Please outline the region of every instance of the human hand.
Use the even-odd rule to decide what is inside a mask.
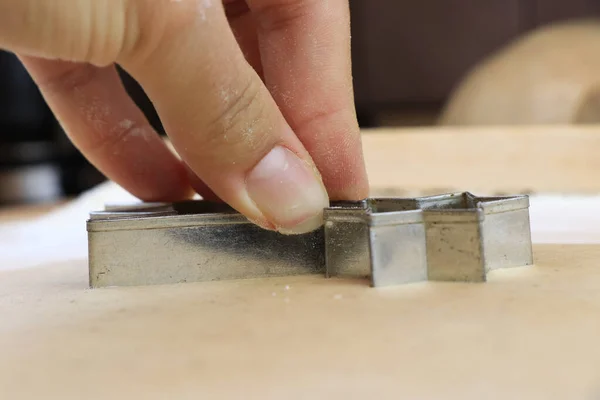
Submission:
[[[205,198],[220,198],[262,227],[288,233],[302,233],[318,228],[322,222],[322,212],[330,200],[357,200],[368,196],[368,186],[353,101],[350,60],[349,1],[345,0],[127,0],[0,0],[0,47],[18,54],[71,140],[101,172],[144,201],[174,201],[191,197],[193,189]],[[153,103],[181,161],[171,153],[123,88],[114,65],[118,64],[139,82]]]

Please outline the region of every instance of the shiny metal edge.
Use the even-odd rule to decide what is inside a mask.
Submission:
[[[103,211],[90,213],[89,221],[93,221],[113,220],[118,219],[127,219],[144,218],[162,216],[178,215],[173,211],[166,210],[164,211],[151,211],[131,212],[109,211]]]
[[[386,212],[370,214],[367,219],[369,226],[375,227],[396,225],[419,224],[424,222],[423,214],[423,210],[410,210],[408,211]]]
[[[500,198],[477,198],[477,207],[483,210],[484,214],[494,214],[515,211],[525,209],[530,207],[529,196],[512,196],[514,197]]]
[[[241,214],[222,213],[224,214],[197,214],[177,215],[173,214],[161,215],[156,214],[149,216],[139,216],[135,218],[103,219],[99,220],[89,219],[87,222],[87,232],[102,232],[122,230],[133,230],[162,229],[182,227],[188,227],[210,225],[237,224],[250,224],[251,222]]]
[[[362,223],[367,222],[368,218],[368,214],[365,210],[357,209],[352,210],[350,209],[326,209],[324,213],[324,219],[325,223],[345,222]]]
[[[149,210],[155,211],[163,209],[173,209],[173,203],[153,202],[146,203],[143,202],[139,203],[134,203],[125,205],[115,204],[105,204],[104,208],[104,212],[126,212],[151,211]]]
[[[457,192],[431,196],[416,197],[417,204],[421,207],[421,203],[425,202],[440,203],[442,207],[436,207],[420,208],[426,210],[445,210],[451,212],[457,212],[462,210],[483,209],[486,214],[498,213],[503,212],[518,210],[529,207],[529,196],[525,195],[501,196],[493,197],[477,196],[469,192]],[[473,203],[473,207],[451,208],[444,208],[443,204],[460,196]]]
[[[458,197],[461,197],[465,195],[470,196],[474,196],[469,192],[449,192],[451,193],[447,193],[429,196],[416,197],[415,200],[435,200],[440,201],[447,200]]]

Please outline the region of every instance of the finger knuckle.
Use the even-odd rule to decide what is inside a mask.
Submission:
[[[143,65],[146,61],[148,56],[153,53],[158,46],[166,29],[166,21],[170,18],[156,18],[156,14],[161,14],[160,5],[153,7],[147,7],[147,3],[142,0],[127,0],[125,10],[125,19],[127,28],[123,35],[123,39],[117,59],[117,62],[130,65]]]
[[[125,29],[118,58],[118,62],[134,67],[144,67],[147,62],[155,57],[159,57],[172,49],[173,43],[189,35],[190,30],[196,30],[199,16],[199,8],[196,1],[159,1],[153,2],[152,7],[148,6],[148,0],[121,0],[126,2],[125,11]]]
[[[86,14],[81,23],[82,31],[78,34],[72,35],[73,58],[84,62],[88,62],[97,66],[107,66],[112,64],[116,61],[120,54],[131,30],[128,23],[130,0],[117,0],[112,2],[88,2],[89,5],[85,9]]]
[[[261,93],[261,88],[255,79],[251,79],[238,89],[222,89],[219,94],[222,106],[216,116],[207,124],[205,137],[206,145],[217,153],[221,153],[218,149],[226,148],[230,151],[238,148],[240,153],[244,150],[252,150],[258,148],[267,136],[269,132],[263,128],[267,119],[265,105],[260,101]]]

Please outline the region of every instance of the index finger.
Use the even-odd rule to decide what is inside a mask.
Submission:
[[[264,76],[266,84],[291,127],[309,152],[320,171],[325,185],[331,198],[335,200],[359,200],[368,196],[368,181],[362,151],[360,132],[355,113],[352,79],[350,39],[350,14],[348,0],[247,0],[248,5],[256,20]]]

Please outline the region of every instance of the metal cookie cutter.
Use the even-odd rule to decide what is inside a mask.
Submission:
[[[529,213],[529,200],[527,196],[504,197],[480,197],[464,192],[412,199],[396,199],[374,198],[348,206],[334,206],[325,210],[326,276],[370,277],[373,286],[387,286],[426,280],[445,281],[484,282],[488,272],[494,269],[529,265],[533,263]]]
[[[533,261],[529,223],[529,202],[527,196],[488,198],[479,198],[467,192],[412,199],[372,198],[357,202],[334,202],[325,210],[323,227],[310,233],[290,236],[262,229],[228,206],[204,201],[192,201],[169,204],[146,204],[124,207],[109,207],[100,212],[93,212],[87,222],[89,257],[89,278],[91,287],[145,285],[312,274],[333,276],[369,277],[374,287],[428,280],[457,281],[485,281],[487,272],[496,268],[530,265]]]
[[[89,279],[91,287],[148,285],[249,278],[324,273],[325,269],[323,230],[317,230],[308,234],[289,236],[262,229],[228,206],[204,201],[189,201],[172,204],[143,204],[132,207],[110,207],[104,211],[91,213],[87,223],[89,260]]]

